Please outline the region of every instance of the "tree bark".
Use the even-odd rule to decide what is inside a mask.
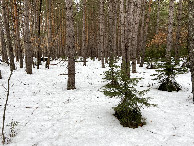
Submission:
[[[143,32],[145,33],[141,36],[143,37],[142,43],[141,60],[140,67],[143,67],[144,62],[145,58],[146,45],[147,41],[148,30],[150,19],[151,8],[152,0],[149,0],[149,7],[147,12],[147,16],[145,24],[145,30],[142,30],[141,32],[145,31]],[[144,17],[145,11],[144,13],[145,10],[143,10],[143,16],[141,17]],[[143,21],[145,19],[142,19],[142,23]],[[145,3],[145,2],[146,1],[142,2]],[[142,8],[144,9],[144,7]]]
[[[14,58],[13,49],[12,42],[10,34],[10,33],[9,18],[8,20],[9,16],[8,1],[9,0],[2,0],[2,13],[4,22],[4,26],[6,31],[7,41],[8,52],[10,61],[10,69],[11,71],[15,70]]]
[[[168,28],[167,42],[166,55],[167,63],[170,63],[171,61],[171,53],[173,41],[173,20],[174,6],[174,0],[170,0],[169,9],[169,13]]]
[[[191,76],[192,85],[193,101],[194,104],[194,0],[189,0],[189,6],[188,4],[189,8],[189,42],[190,58],[190,66]]]
[[[36,51],[37,65],[37,69],[39,69],[39,66],[41,62],[41,49],[40,47],[41,41],[40,35],[41,31],[40,33],[41,29],[40,31],[41,27],[41,12],[42,4],[42,0],[36,0],[36,22],[35,26],[36,30]]]
[[[181,26],[182,12],[182,0],[179,0],[178,9],[177,24],[176,37],[175,52],[175,61],[176,61],[180,60],[178,59],[179,57],[180,43],[181,33],[180,35],[181,31]]]
[[[25,0],[24,2],[25,12],[25,19],[24,17],[25,21],[24,19],[25,23],[25,27],[24,42],[25,51],[26,57],[25,55],[26,59],[26,70],[27,74],[32,74],[32,51],[31,47],[30,34],[29,25],[29,21],[30,13],[29,15],[30,2],[29,0]]]
[[[0,15],[0,33],[1,41],[1,45],[2,49],[1,47],[2,51],[2,61],[8,64],[9,64],[8,59],[6,47],[5,36],[2,24],[2,20],[1,22],[2,19]]]
[[[17,50],[17,54],[15,55],[17,55],[20,62],[20,68],[23,68],[23,58],[22,56],[23,52],[21,47],[21,43],[19,42],[21,42],[20,38],[19,23],[19,15],[18,11],[19,11],[17,2],[15,1],[17,0],[12,1],[14,2],[14,18],[15,22],[14,20],[15,24],[15,38],[16,36],[15,45],[16,48],[15,49]]]
[[[99,45],[100,49],[99,47],[100,51],[100,55],[102,64],[102,68],[105,68],[104,59],[104,43],[103,45],[104,41],[103,42],[104,38],[104,12],[103,14],[104,10],[104,1],[102,0],[100,0],[100,38]]]
[[[82,1],[83,5],[83,11],[82,9],[83,13],[83,18],[82,22],[83,20],[82,33],[82,54],[84,61],[83,65],[86,66],[86,56],[87,52],[86,43],[86,22],[87,24],[86,19],[86,0],[84,0]]]
[[[67,27],[66,34],[66,47],[68,51],[68,75],[67,90],[71,90],[75,89],[75,34],[74,25],[73,8],[73,1],[71,0],[66,0],[66,29]]]
[[[133,15],[134,15],[133,18],[134,18],[133,21],[133,28],[132,43],[132,73],[136,73],[136,65],[137,51],[137,47],[138,43],[137,45],[138,35],[138,31],[139,25],[140,15],[141,5],[141,1],[133,1],[135,4]]]
[[[160,0],[157,0],[157,4],[158,2],[157,7],[157,14],[156,27],[156,33],[157,35],[159,31],[159,27],[160,17],[160,11],[161,7]]]

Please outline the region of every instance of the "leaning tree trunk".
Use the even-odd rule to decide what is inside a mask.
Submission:
[[[68,75],[67,90],[71,90],[75,89],[75,36],[74,25],[73,8],[73,1],[71,0],[66,0],[66,29],[67,27],[66,34],[66,48],[68,51]]]
[[[173,41],[173,20],[174,6],[174,0],[170,0],[169,9],[169,13],[168,28],[167,42],[166,55],[167,63],[171,63],[171,53]]]
[[[6,31],[7,41],[8,52],[10,61],[10,69],[11,71],[15,70],[14,58],[13,49],[11,37],[10,33],[9,18],[8,20],[9,16],[8,1],[5,2],[5,0],[2,0],[2,13],[4,22],[4,26]]]
[[[190,57],[190,64],[191,62],[190,67],[191,75],[192,85],[193,101],[194,104],[194,0],[189,0],[189,41]]]
[[[26,58],[26,70],[27,74],[32,74],[32,52],[30,38],[29,22],[30,13],[29,12],[30,2],[29,0],[25,0],[24,3],[25,11],[24,15],[25,14],[24,22],[25,22],[24,43],[24,45],[26,53],[25,52],[26,56],[25,56]]]
[[[177,23],[176,37],[175,52],[175,61],[176,61],[180,60],[178,59],[179,57],[180,43],[181,33],[180,35],[181,31],[181,25],[182,11],[182,0],[179,0],[178,10]]]

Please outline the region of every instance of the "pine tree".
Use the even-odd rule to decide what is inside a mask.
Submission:
[[[138,126],[142,126],[146,124],[145,120],[146,119],[142,117],[141,110],[143,106],[147,106],[147,107],[151,106],[155,106],[156,105],[148,103],[149,98],[147,98],[141,97],[149,90],[137,91],[135,87],[139,80],[140,79],[134,78],[129,78],[129,77],[125,70],[119,68],[115,61],[108,71],[105,72],[105,77],[104,79],[109,82],[104,86],[102,91],[106,96],[113,97],[117,97],[121,98],[121,101],[116,108],[115,106],[114,109],[115,113],[114,116],[117,117],[120,122],[124,127],[137,128]]]
[[[171,63],[167,62],[162,63],[158,63],[157,66],[158,68],[160,68],[155,71],[159,73],[157,74],[153,74],[153,76],[158,76],[152,80],[158,80],[160,85],[159,84],[158,90],[166,91],[170,92],[175,91],[179,92],[177,91],[181,90],[181,86],[179,85],[175,79],[175,78],[178,74],[182,74],[186,72],[187,72],[187,68],[185,67],[180,67],[180,65],[176,63],[174,62],[176,61],[171,61]]]
[[[190,67],[191,75],[192,86],[193,100],[193,104],[194,102],[194,0],[189,0],[189,41],[190,57],[190,65],[191,63]]]

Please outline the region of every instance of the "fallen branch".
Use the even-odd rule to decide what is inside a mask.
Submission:
[[[5,119],[6,110],[7,106],[9,97],[10,83],[10,80],[13,73],[13,71],[11,71],[11,73],[8,79],[8,84],[7,95],[6,102],[4,106],[3,119],[2,133],[3,139],[2,143],[5,144],[5,137],[4,133]]]

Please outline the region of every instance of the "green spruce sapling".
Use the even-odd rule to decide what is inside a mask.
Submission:
[[[148,107],[154,104],[148,103],[149,98],[145,98],[141,97],[149,90],[139,91],[137,91],[135,87],[139,80],[140,79],[135,78],[131,78],[121,69],[114,63],[114,65],[110,67],[110,69],[109,70],[105,72],[105,77],[104,79],[109,82],[104,86],[103,87],[103,92],[106,96],[113,97],[117,97],[121,98],[121,102],[117,105],[119,106],[113,108],[115,112],[114,116],[117,117],[120,122],[124,127],[137,128],[138,126],[142,126],[146,124],[145,120],[146,119],[142,117],[141,111],[141,107],[142,109],[144,105]]]
[[[158,63],[158,65],[157,65],[159,69],[156,70],[157,74],[153,74],[152,76],[156,76],[157,77],[152,80],[158,80],[160,85],[159,84],[158,90],[166,91],[170,92],[175,91],[179,92],[177,91],[181,90],[181,86],[179,85],[175,79],[176,75],[181,74],[182,74],[188,71],[185,67],[179,67],[179,65],[176,65],[175,61],[172,60],[171,62],[167,62],[167,61],[163,63]]]

